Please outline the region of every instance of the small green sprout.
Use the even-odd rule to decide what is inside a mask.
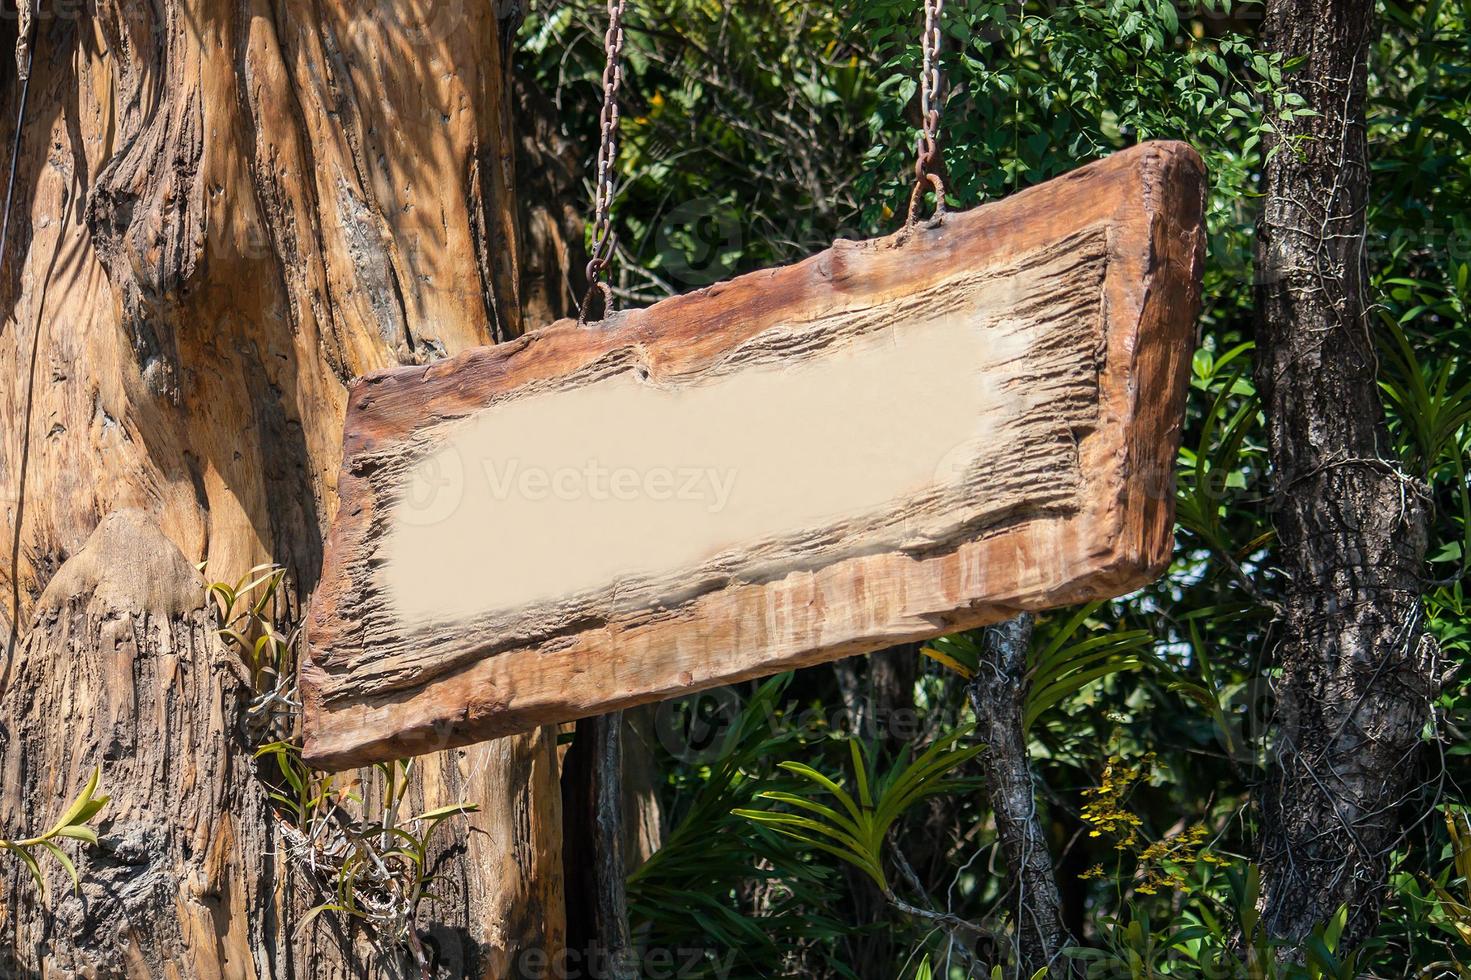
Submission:
[[[56,841],[67,838],[79,840],[90,846],[96,846],[98,839],[95,830],[88,825],[110,800],[110,796],[96,794],[100,778],[100,768],[95,768],[86,785],[64,813],[50,829],[38,836],[14,841],[0,839],[0,849],[15,854],[27,868],[39,889],[45,893],[45,881],[37,855],[38,851],[49,852],[69,874],[75,892],[79,887],[79,878],[75,865]]]

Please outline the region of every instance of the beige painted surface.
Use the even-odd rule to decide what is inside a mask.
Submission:
[[[806,530],[833,528],[860,515],[887,513],[925,490],[957,486],[979,450],[1014,451],[1021,434],[997,423],[1027,410],[1027,392],[1011,385],[1028,336],[996,325],[985,312],[996,305],[996,285],[969,289],[961,307],[928,318],[923,310],[894,311],[890,323],[819,359],[780,360],[693,384],[659,383],[632,369],[578,389],[528,394],[450,424],[439,445],[407,473],[384,551],[381,589],[406,621],[444,621],[576,595],[667,569],[696,567],[719,555]],[[927,523],[900,521],[864,547],[912,547],[925,542]]]

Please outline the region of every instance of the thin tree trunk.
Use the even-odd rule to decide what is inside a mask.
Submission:
[[[113,800],[102,815],[99,847],[74,850],[83,883],[77,896],[53,861],[48,895],[38,895],[18,862],[0,862],[0,971],[114,977],[378,977],[418,971],[331,913],[298,930],[304,911],[325,898],[290,860],[239,730],[246,693],[236,663],[214,635],[196,562],[207,561],[209,578],[232,580],[260,561],[286,563],[294,595],[308,597],[319,573],[323,530],[334,508],[346,380],[376,367],[425,361],[522,331],[521,215],[514,192],[517,145],[506,55],[513,24],[496,13],[505,4],[165,0],[97,3],[37,6],[33,69],[0,285],[0,517],[7,559],[0,567],[8,641],[0,675],[0,837],[31,833],[56,816],[96,765]],[[450,822],[433,859],[441,902],[427,907],[419,932],[436,968],[451,976],[537,976],[562,945],[563,909],[555,732],[548,731],[424,758],[409,794],[415,809],[467,800],[481,810]],[[537,218],[538,274],[554,279],[577,267],[558,213]],[[0,146],[15,138],[16,69],[0,64]],[[540,315],[562,314],[566,282],[536,283]],[[0,47],[11,51],[16,21],[1,18]]]
[[[629,933],[624,846],[623,753],[624,713],[614,712],[594,718],[594,728],[597,738],[596,842],[597,846],[597,915],[602,941],[608,953],[608,980],[635,980],[638,974]]]
[[[1365,211],[1368,182],[1365,100],[1368,55],[1377,38],[1373,0],[1269,0],[1264,35],[1268,48],[1302,65],[1284,79],[1317,114],[1280,121],[1267,147],[1275,152],[1265,167],[1265,204],[1258,231],[1258,382],[1268,417],[1278,551],[1287,589],[1279,661],[1277,737],[1272,768],[1261,798],[1264,923],[1272,934],[1296,942],[1346,904],[1352,913],[1345,939],[1356,943],[1373,929],[1386,879],[1387,857],[1404,830],[1402,804],[1415,789],[1415,756],[1435,684],[1434,644],[1422,636],[1420,578],[1427,534],[1424,489],[1401,473],[1389,442],[1376,383],[1376,359],[1366,298]]]
[[[564,871],[567,894],[567,939],[569,968],[598,971],[615,980],[636,976],[637,956],[630,935],[626,879],[658,846],[659,830],[652,747],[645,738],[652,713],[643,707],[580,720],[562,766]]]
[[[987,747],[981,758],[1002,853],[1011,876],[1009,894],[1014,895],[1013,922],[1017,975],[1025,978],[1044,968],[1061,971],[1060,953],[1071,941],[1062,921],[1061,902],[1049,843],[1037,807],[1023,721],[1028,688],[1028,654],[1033,628],[1032,617],[1024,613],[984,631],[979,669],[967,690],[977,721],[977,736]]]

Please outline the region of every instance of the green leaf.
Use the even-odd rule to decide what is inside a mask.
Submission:
[[[90,845],[96,845],[98,841],[98,836],[92,828],[80,825],[71,825],[57,830],[50,836],[68,838],[80,840]]]
[[[68,809],[57,822],[56,828],[64,827],[76,823],[79,817],[93,800],[100,780],[100,767],[95,767],[84,787]]]
[[[434,821],[458,815],[463,815],[479,811],[479,804],[467,803],[456,803],[432,809],[413,818],[417,821]]]
[[[41,846],[45,847],[62,866],[67,872],[72,882],[74,894],[79,890],[79,876],[73,863],[63,850],[57,845],[49,841],[42,841]],[[95,843],[95,836],[93,842]]]
[[[335,903],[324,903],[313,907],[304,914],[296,930],[296,935],[300,936],[313,921],[320,915],[326,912],[337,912],[345,914],[351,914],[353,910],[348,905]]]
[[[860,803],[866,809],[873,809],[873,799],[870,793],[866,768],[866,761],[860,749],[857,738],[850,738],[849,745],[854,774],[857,783]]]

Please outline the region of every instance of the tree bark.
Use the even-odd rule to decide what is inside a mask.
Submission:
[[[523,331],[523,225],[536,225],[536,317],[563,316],[577,265],[563,214],[522,212],[514,195],[517,136],[506,56],[513,28],[507,4],[168,0],[145,3],[38,6],[28,111],[16,134],[16,69],[0,65],[0,143],[19,142],[16,185],[0,282],[0,519],[7,559],[0,567],[7,641],[0,685],[0,837],[33,832],[50,822],[98,764],[112,801],[102,815],[98,848],[74,850],[83,884],[78,895],[53,862],[48,896],[37,895],[18,862],[0,862],[0,967],[21,974],[157,977],[379,977],[410,969],[330,913],[298,932],[304,911],[324,898],[289,861],[238,725],[247,694],[236,663],[214,635],[196,562],[207,561],[209,578],[231,580],[261,561],[285,563],[294,595],[306,598],[317,584],[324,527],[334,508],[346,380],[373,368],[426,361]],[[475,802],[480,812],[449,824],[435,856],[441,901],[425,914],[420,933],[441,975],[503,978],[536,972],[562,946],[561,829],[554,730],[425,757],[409,794],[413,807]],[[11,51],[16,21],[2,19],[0,45]]]
[[[1303,59],[1285,81],[1317,114],[1274,121],[1257,244],[1258,385],[1267,411],[1279,558],[1286,587],[1279,662],[1277,736],[1272,769],[1262,794],[1263,921],[1272,935],[1296,942],[1346,904],[1352,913],[1345,939],[1356,943],[1373,929],[1386,879],[1386,859],[1404,830],[1401,804],[1414,789],[1414,759],[1435,686],[1435,645],[1422,635],[1420,580],[1427,535],[1425,489],[1402,474],[1390,446],[1376,384],[1376,360],[1366,299],[1365,210],[1369,176],[1365,122],[1366,59],[1378,36],[1372,0],[1270,0],[1264,30],[1266,45],[1285,60]]]
[[[977,736],[987,747],[981,758],[1002,853],[1010,873],[1010,891],[1015,897],[1013,928],[1016,975],[1028,979],[1039,969],[1059,967],[1060,955],[1071,939],[1062,921],[1062,908],[1050,847],[1037,807],[1023,718],[1029,687],[1027,675],[1033,623],[1030,615],[1022,614],[984,630],[979,670],[967,690],[977,721]]]
[[[569,967],[587,972],[599,971],[611,980],[620,980],[639,966],[631,940],[626,879],[659,846],[660,834],[655,761],[651,737],[653,712],[644,707],[579,720],[562,766],[563,814],[563,862],[567,901],[567,954]]]

